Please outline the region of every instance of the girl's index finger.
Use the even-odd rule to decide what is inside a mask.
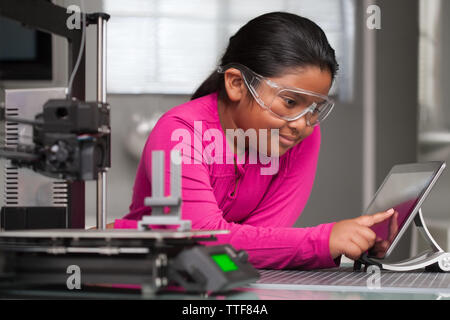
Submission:
[[[383,221],[390,217],[395,211],[393,208],[390,209],[384,212],[381,212],[370,215],[361,216],[360,223],[365,226],[368,227],[374,226],[373,225]]]

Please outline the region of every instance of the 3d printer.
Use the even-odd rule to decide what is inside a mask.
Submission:
[[[199,243],[216,240],[215,235],[229,232],[222,230],[190,230],[190,225],[181,220],[179,208],[181,204],[181,166],[173,163],[172,175],[178,183],[172,183],[171,198],[153,197],[148,202],[156,212],[140,223],[141,230],[105,230],[106,218],[106,171],[111,166],[110,145],[110,109],[106,101],[106,26],[109,16],[104,13],[83,14],[83,28],[71,30],[66,28],[67,10],[44,0],[0,0],[0,15],[19,21],[27,26],[63,36],[69,40],[69,67],[71,76],[68,91],[57,89],[23,91],[14,89],[6,95],[7,101],[4,112],[7,142],[0,152],[0,156],[9,159],[11,176],[6,182],[12,184],[10,205],[2,208],[2,227],[4,231],[0,231],[0,293],[6,293],[12,288],[31,289],[44,286],[55,286],[66,290],[67,266],[78,265],[83,272],[82,283],[85,288],[93,284],[139,284],[143,292],[154,293],[174,283],[187,291],[204,292],[217,292],[231,289],[256,280],[259,274],[247,261],[247,254],[243,251],[237,251],[228,245],[214,246],[205,246]],[[20,195],[15,184],[20,168],[27,168],[46,176],[58,179],[59,188],[67,192],[67,200],[61,201],[61,206],[20,207],[15,199]],[[97,24],[97,102],[84,102],[84,46],[86,26]],[[84,180],[97,180],[97,230],[84,230]],[[180,224],[179,230],[152,230],[149,226],[155,224]],[[161,207],[167,205],[177,207],[172,216],[159,215]],[[23,132],[31,133],[27,144],[20,140]],[[155,181],[154,190],[164,185],[164,181]],[[30,113],[31,108],[23,108],[28,104],[38,108]]]

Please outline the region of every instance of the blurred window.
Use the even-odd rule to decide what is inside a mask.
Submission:
[[[229,37],[248,21],[261,14],[273,11],[285,11],[295,13],[309,18],[318,24],[325,32],[331,45],[336,51],[340,69],[337,80],[331,91],[341,100],[350,100],[353,94],[354,37],[355,33],[355,0],[227,0],[191,0],[187,1],[173,0],[103,0],[103,10],[112,16],[108,24],[108,93],[191,94],[215,68],[228,43]]]

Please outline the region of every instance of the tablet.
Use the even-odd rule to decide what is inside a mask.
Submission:
[[[395,165],[391,170],[376,193],[373,199],[364,214],[372,214],[393,208],[397,211],[390,218],[382,222],[375,224],[370,228],[377,234],[377,239],[374,246],[367,253],[368,257],[380,259],[386,258],[390,255],[404,233],[416,215],[431,189],[446,166],[445,162],[427,162],[421,163]]]

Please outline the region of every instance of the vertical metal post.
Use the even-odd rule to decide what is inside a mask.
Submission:
[[[106,103],[106,26],[107,20],[105,20],[103,16],[99,15],[97,23],[97,100],[101,103]],[[106,227],[106,204],[107,200],[106,193],[106,170],[98,172],[97,185],[97,230],[104,230]]]
[[[364,23],[362,34],[363,36],[363,58],[364,62],[363,67],[363,120],[363,150],[362,158],[363,160],[362,166],[363,172],[362,177],[363,179],[362,184],[363,210],[368,206],[376,190],[376,102],[376,75],[377,71],[376,66],[376,31],[368,29]],[[367,7],[375,3],[373,0],[363,0],[363,9],[365,13]]]
[[[152,193],[152,197],[156,199],[164,199],[165,197],[165,155],[164,151],[152,151],[152,176],[151,180]],[[152,216],[164,216],[163,206],[152,206]]]

